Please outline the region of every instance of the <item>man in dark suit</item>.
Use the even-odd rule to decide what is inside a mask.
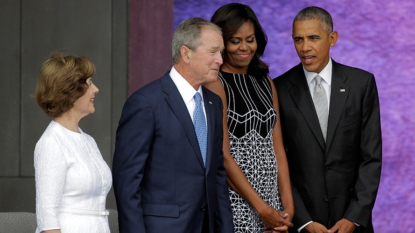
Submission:
[[[373,232],[371,217],[380,179],[382,150],[378,94],[373,74],[337,63],[330,58],[329,51],[336,43],[339,34],[333,28],[332,18],[328,12],[318,7],[308,7],[299,12],[293,22],[293,39],[301,63],[274,80],[279,99],[280,115],[284,144],[286,148],[292,184],[295,211],[293,232]]]
[[[221,53],[224,47],[221,31],[216,25],[200,18],[193,18],[180,23],[173,36],[173,68],[161,78],[152,82],[131,95],[125,103],[116,136],[116,145],[113,164],[114,189],[118,208],[120,232],[159,233],[163,232],[182,233],[225,233],[234,232],[225,170],[223,165],[222,142],[223,138],[222,113],[222,102],[220,97],[200,85],[204,83],[215,81],[222,61]]]

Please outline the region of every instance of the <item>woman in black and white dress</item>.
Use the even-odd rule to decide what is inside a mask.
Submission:
[[[219,73],[219,79],[213,83],[206,84],[206,86],[222,98],[224,105],[224,144],[223,149],[225,164],[228,176],[229,191],[234,218],[235,232],[246,232],[261,233],[265,230],[277,227],[277,231],[286,231],[290,226],[294,211],[287,160],[282,141],[281,128],[278,118],[278,103],[277,94],[273,82],[267,75],[269,71],[267,65],[259,59],[264,52],[267,41],[266,36],[261,27],[256,16],[250,7],[242,4],[232,3],[223,6],[216,11],[211,20],[215,24],[222,28],[225,47],[223,54],[223,64]]]

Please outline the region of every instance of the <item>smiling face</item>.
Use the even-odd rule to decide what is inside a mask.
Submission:
[[[201,43],[195,51],[188,49],[187,50],[188,62],[189,70],[192,76],[191,80],[188,80],[191,85],[196,89],[203,83],[216,81],[218,75],[219,69],[223,62],[221,53],[224,49],[224,46],[222,36],[219,32],[209,28],[202,28],[200,37]]]
[[[337,41],[338,35],[336,31],[334,31],[329,34],[327,32],[322,26],[322,23],[320,19],[314,19],[310,20],[300,21],[295,21],[293,27],[293,38],[296,50],[303,65],[306,70],[310,72],[320,73],[328,63],[330,58],[329,52],[330,48],[334,46]]]
[[[255,36],[255,28],[252,22],[247,21],[241,25],[238,30],[234,33],[230,39],[226,41],[226,47],[225,62],[222,68],[223,71],[232,73],[247,74],[248,70],[248,66],[256,52],[257,48],[257,44]]]
[[[87,90],[86,91],[81,97],[76,100],[74,106],[73,110],[77,113],[79,114],[83,117],[87,115],[95,112],[94,103],[95,96],[99,91],[99,89],[92,83],[92,79],[88,78],[86,82],[88,86]]]

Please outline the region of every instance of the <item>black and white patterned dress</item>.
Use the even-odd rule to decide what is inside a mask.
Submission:
[[[226,73],[221,71],[219,74],[219,78],[224,88],[226,94],[227,108],[227,120],[229,136],[230,149],[230,153],[252,186],[264,201],[273,208],[281,212],[283,209],[279,194],[277,180],[277,162],[273,146],[273,138],[272,133],[277,120],[277,113],[273,105],[272,90],[270,82],[268,78],[258,79],[250,75]],[[233,190],[229,189],[235,232],[239,233],[243,232],[262,233],[265,227],[255,209]]]

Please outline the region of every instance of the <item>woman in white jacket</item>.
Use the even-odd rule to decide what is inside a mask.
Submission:
[[[95,66],[87,57],[62,56],[58,52],[45,62],[40,69],[35,96],[38,104],[48,116],[54,117],[36,145],[34,156],[36,187],[36,201],[37,227],[36,233],[63,233],[67,232],[74,233],[103,233],[110,232],[108,222],[108,212],[105,208],[106,198],[112,183],[111,171],[103,159],[95,141],[91,136],[83,132],[78,126],[79,120],[95,111],[94,104],[95,96],[99,90],[92,82],[91,78],[95,72]]]

